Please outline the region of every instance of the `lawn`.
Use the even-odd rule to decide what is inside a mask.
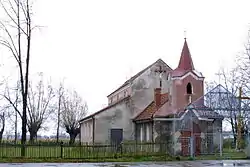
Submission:
[[[144,147],[147,149],[141,150],[141,146],[137,147],[131,147],[115,148],[108,145],[98,146],[81,146],[77,145],[73,146],[67,145],[26,145],[26,156],[21,158],[21,145],[0,145],[0,162],[102,162],[115,162],[124,161],[128,162],[143,161],[161,161],[184,160],[207,160],[230,159],[246,159],[246,156],[244,152],[238,152],[233,149],[223,149],[223,153],[222,157],[218,152],[212,155],[203,155],[192,157],[178,157],[167,155],[166,153],[153,151],[151,147]]]
[[[92,159],[111,158],[128,157],[145,156],[162,155],[165,153],[154,152],[151,150],[143,151],[138,147],[133,149],[129,148],[120,148],[112,147],[108,145],[90,146],[84,145],[86,146],[81,146],[77,145],[73,146],[67,145],[27,145],[26,147],[26,151],[25,158],[51,158],[74,159]],[[17,158],[21,157],[21,145],[0,145],[0,158]]]

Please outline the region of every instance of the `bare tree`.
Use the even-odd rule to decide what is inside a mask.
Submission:
[[[13,111],[13,109],[12,105],[7,102],[6,104],[5,97],[3,96],[9,97],[8,91],[6,91],[7,90],[9,90],[7,86],[6,85],[5,92],[8,92],[3,95],[1,95],[1,101],[0,118],[0,142],[1,144],[3,134],[6,126],[6,121],[8,120],[10,122],[15,122],[12,119],[12,117],[15,111]],[[14,103],[16,103],[15,101]]]
[[[29,75],[30,59],[31,43],[32,33],[35,27],[32,24],[32,17],[31,19],[32,11],[32,6],[30,0],[0,0],[0,4],[5,13],[8,18],[8,20],[0,22],[0,27],[3,33],[3,34],[0,38],[0,44],[8,49],[16,62],[18,67],[20,84],[21,88],[22,106],[22,114],[20,111],[19,114],[21,116],[22,124],[22,134],[21,143],[24,145],[26,142],[26,136],[27,128],[26,130],[27,120],[27,103],[28,93]],[[25,146],[22,147],[21,155],[25,157]]]
[[[238,98],[239,94],[239,89],[240,87],[244,89],[245,87],[244,80],[242,80],[242,75],[239,66],[236,67],[227,72],[223,69],[222,72],[224,85],[226,89],[230,91],[231,95],[227,93],[227,101],[226,99],[227,104],[229,104],[228,112],[230,112],[230,117],[226,119],[230,124],[234,138],[234,143],[236,144],[238,134],[246,134],[247,125],[248,117],[248,111],[247,113],[248,108],[247,103],[242,102],[242,100]],[[242,125],[241,126],[239,130],[239,127],[239,120]]]
[[[230,124],[234,138],[234,144],[236,144],[237,139],[239,130],[238,132],[239,117],[242,117],[243,125],[241,129],[242,134],[246,128],[246,124],[248,116],[246,110],[248,108],[245,104],[247,103],[241,103],[241,100],[238,98],[239,94],[239,88],[243,86],[243,83],[241,79],[241,74],[239,70],[239,69],[238,65],[236,68],[232,68],[230,71],[226,71],[226,70],[222,68],[218,74],[220,75],[219,81],[220,80],[221,80],[220,85],[216,84],[216,82],[206,84],[206,88],[208,93],[204,96],[206,96],[206,100],[208,107],[212,108],[224,116],[224,120],[228,122]]]
[[[40,74],[40,79],[36,85],[32,85],[31,81],[29,85],[28,100],[28,120],[27,122],[28,130],[30,134],[30,140],[32,143],[37,136],[37,132],[41,129],[43,124],[54,110],[52,102],[52,100],[54,97],[54,93],[52,87],[50,83],[46,86],[44,83],[43,76],[44,75]]]
[[[62,125],[66,130],[70,137],[70,144],[73,144],[75,141],[76,136],[80,133],[80,126],[78,121],[86,115],[87,111],[88,110],[87,105],[78,94],[76,91],[70,92],[69,91],[64,93],[62,102],[63,106],[61,116]]]
[[[63,82],[61,82],[59,88],[57,92],[58,100],[57,116],[57,132],[56,137],[57,143],[59,142],[60,128],[61,113],[62,107],[62,101],[64,93],[64,86]]]
[[[18,82],[16,83],[18,84],[13,87],[10,87],[8,82],[9,81],[5,80],[5,90],[0,95],[0,96],[8,103],[3,105],[5,106],[2,106],[5,111],[8,112],[8,117],[10,122],[14,123],[15,127],[15,142],[17,142],[17,131],[18,117],[18,113],[21,117],[21,109],[19,107],[21,106],[17,105],[21,103],[21,99],[20,96],[21,96]],[[14,121],[12,117],[14,114],[15,116]]]
[[[6,117],[5,116],[5,112],[2,112],[0,115],[0,126],[1,124],[0,128],[1,126],[0,131],[0,144],[2,141],[2,139],[5,128],[5,123]]]
[[[241,76],[241,80],[245,89],[245,92],[247,92],[249,96],[250,88],[250,83],[248,82],[250,78],[250,29],[249,29],[244,51],[237,56],[237,60],[236,62],[240,72]]]

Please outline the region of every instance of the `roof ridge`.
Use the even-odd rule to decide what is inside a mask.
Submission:
[[[126,80],[121,86],[116,89],[111,93],[106,97],[108,97],[114,93],[127,85],[131,82],[133,81],[138,77],[144,72],[155,64],[159,62],[161,62],[165,64],[166,66],[172,70],[172,68],[165,62],[160,58],[159,59],[145,68],[137,73],[131,77],[129,78],[131,79]]]

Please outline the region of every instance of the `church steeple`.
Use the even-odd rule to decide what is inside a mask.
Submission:
[[[186,38],[183,39],[185,40],[184,43],[183,48],[181,54],[181,56],[179,62],[178,69],[187,70],[194,70],[194,67],[190,52],[188,46],[186,39]]]

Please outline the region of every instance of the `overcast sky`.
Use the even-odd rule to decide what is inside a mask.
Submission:
[[[250,20],[249,0],[234,1],[230,0],[220,1],[211,0],[207,1],[189,0],[178,0],[172,1],[160,0],[71,0],[36,0],[34,10],[36,24],[43,26],[42,30],[36,32],[33,37],[32,50],[31,67],[32,73],[43,71],[47,76],[51,76],[54,82],[56,82],[65,77],[69,87],[76,89],[79,93],[88,103],[90,113],[94,112],[107,105],[107,100],[106,96],[122,84],[125,80],[155,61],[160,58],[173,68],[177,67],[181,51],[184,41],[184,31],[187,31],[186,35],[188,43],[196,69],[204,74],[207,81],[216,79],[214,75],[222,65],[230,67],[232,66],[235,55],[243,50],[243,46],[247,36]]]

